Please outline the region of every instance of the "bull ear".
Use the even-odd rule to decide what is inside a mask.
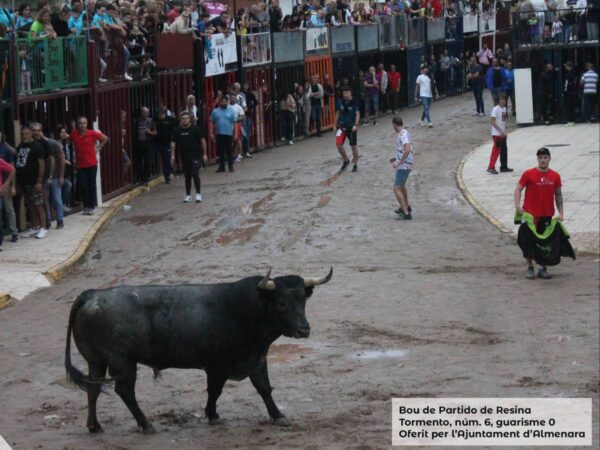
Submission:
[[[265,276],[259,283],[257,287],[261,290],[267,290],[272,291],[276,289],[276,285],[275,285],[274,281],[270,280],[271,268],[270,268]]]

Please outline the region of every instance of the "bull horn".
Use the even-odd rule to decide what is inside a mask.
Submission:
[[[324,277],[320,278],[304,278],[304,286],[307,287],[311,287],[319,285],[324,284],[331,280],[333,272],[333,268],[331,268],[329,273]]]
[[[265,290],[271,290],[271,291],[276,289],[276,285],[275,285],[274,281],[270,280],[271,269],[269,269],[265,277],[260,281],[258,285],[258,289]]]

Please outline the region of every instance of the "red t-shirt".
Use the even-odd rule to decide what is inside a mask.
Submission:
[[[3,175],[4,173],[9,174],[15,170],[12,164],[7,163],[3,158],[0,158],[0,188],[2,187],[3,181]],[[1,229],[0,232],[4,232]],[[1,215],[1,210],[0,213]]]
[[[76,152],[77,168],[85,168],[97,166],[96,152],[95,143],[101,139],[102,135],[103,134],[97,131],[88,129],[82,136],[78,130],[73,130],[70,134],[70,138],[75,148]]]
[[[533,168],[524,172],[519,182],[520,185],[526,187],[523,209],[536,218],[543,217],[552,217],[555,211],[554,207],[555,195],[555,191],[562,186],[560,175],[556,172],[550,169],[544,173],[537,168]]]
[[[400,85],[401,77],[400,73],[396,71],[397,72],[388,71],[387,73],[389,85],[392,91],[396,91]]]

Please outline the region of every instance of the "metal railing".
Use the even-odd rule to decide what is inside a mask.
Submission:
[[[88,72],[87,45],[85,36],[75,36],[71,37],[59,37],[54,39],[42,38],[19,38],[15,39],[18,86],[17,90],[19,95],[27,95],[62,89],[86,86],[88,82]]]
[[[592,17],[591,8],[583,9],[570,8],[558,10],[518,12],[513,15],[513,37],[517,46],[528,45],[550,45],[580,43],[591,43],[598,42],[598,29],[600,25],[593,20],[587,20]]]
[[[422,17],[417,18],[406,18],[407,30],[407,44],[409,47],[422,44],[426,42],[426,33],[425,24],[426,18]]]
[[[115,30],[110,30],[102,32],[95,30],[90,30],[90,39],[95,42],[94,49],[95,49],[93,57],[95,60],[93,65],[97,68],[95,76],[100,82],[119,81],[123,79],[128,68],[125,67],[125,48],[127,44],[125,36]]]

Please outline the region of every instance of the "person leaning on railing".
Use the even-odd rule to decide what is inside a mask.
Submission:
[[[29,36],[32,38],[37,38],[35,37],[53,39],[57,37],[57,35],[51,23],[51,16],[49,10],[43,9],[38,12],[37,18],[32,24],[30,30]]]

